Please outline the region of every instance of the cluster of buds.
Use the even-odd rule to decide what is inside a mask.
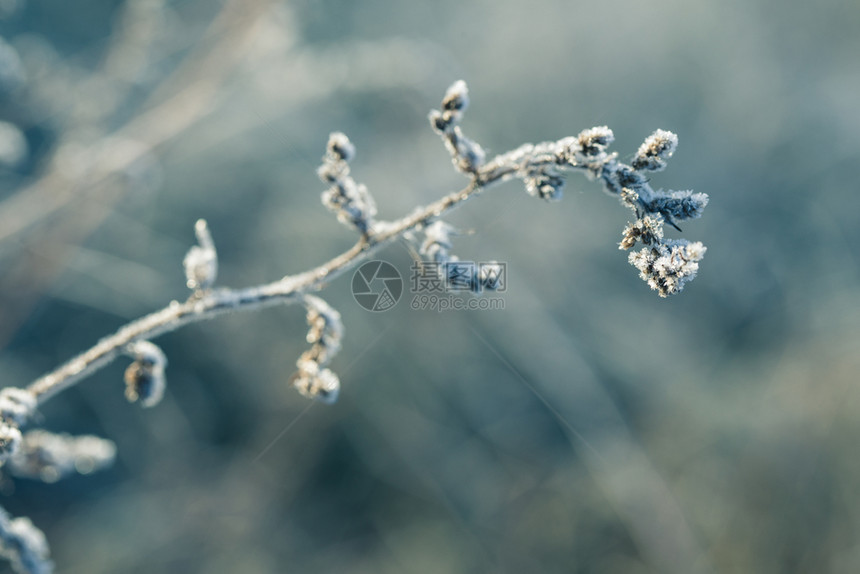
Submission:
[[[464,136],[458,124],[462,119],[463,115],[469,104],[468,88],[465,82],[460,80],[449,87],[442,101],[441,110],[434,110],[428,115],[432,128],[441,136],[452,158],[453,163],[458,170],[468,174],[473,174],[484,163],[486,155],[483,149],[479,144]]]
[[[291,384],[303,395],[329,404],[336,401],[339,393],[340,383],[337,375],[325,367],[340,349],[343,336],[343,327],[340,314],[321,298],[311,295],[304,295],[304,303],[307,309],[307,321],[310,328],[306,339],[311,344],[311,348],[300,356],[297,362],[298,372],[292,376]]]
[[[322,193],[322,203],[335,214],[340,222],[356,229],[364,235],[369,235],[377,212],[375,203],[366,186],[358,183],[350,176],[349,163],[355,155],[355,148],[345,134],[338,132],[330,134],[323,163],[318,170],[318,175],[323,182],[332,186]]]

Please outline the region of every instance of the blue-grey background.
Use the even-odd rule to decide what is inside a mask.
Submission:
[[[624,159],[657,127],[678,132],[681,146],[653,186],[707,192],[712,199],[702,219],[685,224],[683,236],[708,245],[699,277],[680,295],[662,301],[642,282],[616,245],[630,214],[581,175],[571,175],[563,202],[545,205],[511,181],[458,210],[448,221],[475,234],[460,236],[454,250],[461,258],[506,261],[510,278],[504,311],[441,313],[411,311],[406,298],[392,311],[371,315],[352,301],[348,276],[333,281],[323,296],[343,314],[347,339],[333,365],[344,385],[337,405],[312,407],[287,384],[307,333],[301,308],[274,308],[198,324],[157,339],[169,357],[167,397],[150,411],[124,401],[121,360],[43,406],[41,423],[50,430],[97,434],[115,440],[120,452],[114,469],[49,485],[5,478],[1,504],[15,515],[28,515],[47,534],[59,572],[632,573],[852,573],[860,570],[860,304],[860,196],[857,173],[860,156],[860,3],[759,0],[651,1],[472,0],[429,2],[303,0],[273,3],[247,31],[260,2],[247,2],[219,28],[220,3],[197,0],[5,0],[0,3],[0,33],[21,61],[0,52],[0,120],[18,126],[28,153],[0,170],[0,385],[24,385],[132,319],[187,295],[181,264],[196,218],[207,218],[219,250],[222,285],[246,286],[310,268],[349,248],[355,237],[321,207],[316,169],[329,131],[346,131],[359,150],[352,171],[375,195],[383,218],[396,218],[465,184],[425,119],[452,81],[467,79],[473,99],[462,128],[492,153],[609,124]],[[190,87],[208,85],[164,122],[169,134],[117,175],[90,186],[93,170],[159,139],[133,120]],[[402,244],[380,254],[408,275],[411,258]]]

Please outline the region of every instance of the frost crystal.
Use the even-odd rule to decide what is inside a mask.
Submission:
[[[677,147],[678,141],[678,137],[674,133],[664,130],[658,129],[650,136],[645,140],[638,150],[632,164],[634,169],[642,171],[660,171],[666,168],[666,160],[671,157]]]
[[[195,223],[195,232],[199,245],[191,247],[184,259],[183,263],[188,287],[196,291],[209,289],[214,283],[217,275],[217,255],[212,238],[205,220],[201,219]]]
[[[640,271],[640,277],[648,283],[662,297],[679,292],[685,284],[694,278],[698,270],[698,263],[702,258],[707,249],[699,242],[691,243],[685,240],[674,240],[665,243],[661,243],[653,247],[646,247],[639,251],[630,254],[629,259],[630,263]]]

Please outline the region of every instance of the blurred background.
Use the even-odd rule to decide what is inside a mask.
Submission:
[[[342,129],[358,147],[352,174],[372,190],[383,218],[396,218],[465,184],[425,119],[453,80],[467,79],[473,99],[462,128],[492,153],[609,124],[624,159],[657,127],[678,132],[681,143],[667,170],[652,177],[654,188],[695,189],[712,197],[703,219],[684,224],[684,236],[709,247],[698,278],[681,294],[663,301],[642,282],[616,245],[630,214],[591,181],[572,173],[563,202],[550,205],[525,195],[520,182],[506,183],[456,211],[448,221],[475,234],[458,237],[454,251],[463,259],[506,261],[509,282],[504,311],[411,311],[408,295],[390,312],[368,313],[351,298],[349,276],[333,281],[323,296],[343,314],[347,338],[332,366],[344,384],[337,405],[311,405],[288,385],[307,331],[302,308],[274,308],[193,325],[157,339],[169,358],[167,398],[146,411],[124,400],[121,360],[43,406],[41,424],[50,430],[106,436],[118,443],[118,462],[109,471],[47,484],[3,477],[1,505],[46,531],[59,572],[630,573],[860,572],[860,304],[860,193],[856,177],[860,155],[860,4],[855,2],[701,1],[444,0],[432,3],[326,0],[0,0],[0,385],[25,385],[132,319],[187,295],[181,263],[198,217],[207,218],[220,254],[220,284],[245,287],[308,269],[347,249],[356,238],[321,206],[316,171],[329,132]],[[380,253],[408,277],[411,258],[403,243]]]

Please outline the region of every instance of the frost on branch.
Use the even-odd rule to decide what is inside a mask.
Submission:
[[[53,564],[50,560],[48,544],[42,531],[33,525],[30,519],[25,517],[11,518],[4,508],[0,507],[0,555],[10,562],[14,571],[20,574],[50,574],[53,570]]]
[[[365,185],[357,183],[350,175],[349,163],[355,155],[355,148],[344,133],[336,132],[331,134],[328,141],[326,154],[323,159],[323,163],[318,170],[318,176],[325,183],[330,184],[330,188],[322,193],[322,203],[331,211],[336,214],[339,221],[345,225],[355,228],[365,236],[370,232],[377,212],[375,202]]]
[[[56,434],[43,430],[33,430],[25,433],[20,446],[7,463],[6,468],[14,477],[36,479],[50,483],[75,473],[88,474],[109,467],[114,461],[116,453],[116,445],[111,441],[91,435],[73,436],[66,434]]]
[[[339,393],[340,383],[337,375],[325,367],[340,349],[343,336],[343,327],[340,314],[321,298],[311,295],[304,295],[304,303],[307,309],[307,321],[310,328],[306,339],[312,345],[310,349],[301,355],[297,362],[298,372],[291,378],[291,384],[303,395],[330,404],[336,401]]]
[[[135,359],[125,371],[124,378],[126,386],[125,395],[130,402],[135,402],[139,400],[143,407],[153,407],[161,401],[166,387],[165,370],[167,363],[166,357],[159,347],[148,341],[141,340],[130,343],[126,348],[126,353]]]
[[[465,82],[457,81],[446,91],[440,110],[431,111],[430,121],[434,130],[441,135],[458,169],[473,176],[473,184],[477,187],[513,178],[521,179],[530,195],[549,201],[561,200],[566,170],[582,170],[589,178],[601,181],[607,193],[619,197],[622,203],[634,212],[636,220],[624,229],[620,249],[630,249],[639,241],[651,249],[630,256],[630,262],[640,270],[640,274],[662,297],[679,292],[696,274],[698,263],[705,251],[701,244],[663,238],[663,224],[667,223],[680,231],[676,222],[700,217],[708,202],[707,194],[685,191],[655,191],[648,182],[651,173],[663,170],[677,148],[678,138],[674,133],[658,129],[641,144],[630,165],[620,162],[617,153],[607,150],[615,138],[612,130],[605,125],[582,130],[577,136],[523,146],[485,161],[481,146],[463,136],[459,126],[469,102],[468,91]],[[451,272],[461,278],[457,257],[450,254],[451,227],[438,221],[425,228],[425,240],[420,252],[431,261],[448,269],[441,275],[451,281]],[[481,277],[477,274],[473,276],[474,291],[481,288]]]
[[[186,255],[183,262],[188,287],[196,292],[207,290],[213,285],[216,279],[218,266],[216,250],[206,221],[200,218],[195,225],[195,232],[199,245],[192,246]]]

